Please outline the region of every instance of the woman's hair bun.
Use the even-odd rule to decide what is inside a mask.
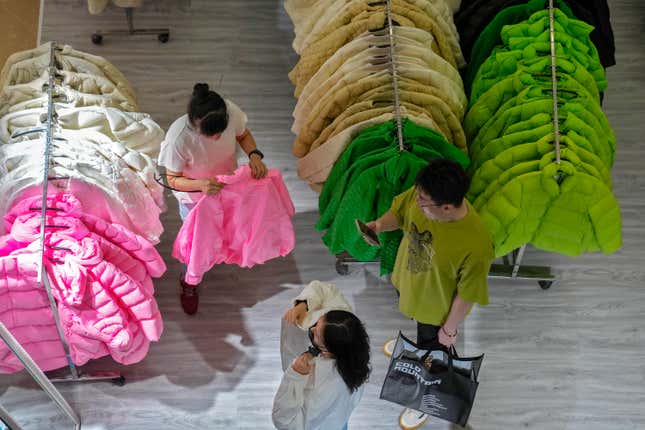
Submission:
[[[200,98],[206,98],[209,94],[209,85],[206,83],[198,83],[194,85],[193,92],[193,97]]]

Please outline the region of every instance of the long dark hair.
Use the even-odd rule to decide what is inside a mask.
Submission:
[[[343,380],[351,392],[355,391],[367,380],[371,370],[370,365],[370,349],[369,338],[361,321],[352,313],[340,310],[332,310],[325,314],[325,323],[323,331],[324,342],[327,350],[335,356],[337,369]]]
[[[225,101],[220,95],[215,92],[210,90],[208,84],[204,83],[198,83],[194,85],[192,96],[187,108],[188,118],[194,126],[196,120],[201,120],[199,125],[200,133],[209,136],[225,131],[228,124],[228,115]]]

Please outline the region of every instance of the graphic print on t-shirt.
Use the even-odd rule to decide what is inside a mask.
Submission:
[[[414,274],[430,270],[433,256],[434,256],[435,252],[432,246],[433,235],[430,231],[419,232],[417,226],[413,223],[411,223],[411,228],[408,234],[408,270]]]

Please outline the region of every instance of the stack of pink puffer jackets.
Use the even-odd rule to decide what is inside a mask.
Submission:
[[[118,224],[112,224],[85,212],[74,195],[52,191],[48,197],[45,245],[46,250],[45,265],[52,287],[65,336],[70,346],[72,359],[78,365],[109,354],[119,363],[128,364],[136,363],[145,357],[151,341],[158,341],[163,329],[162,321],[154,296],[152,277],[160,277],[166,269],[165,263],[150,242]],[[44,287],[37,283],[40,254],[41,197],[31,197],[15,203],[5,215],[5,231],[9,233],[0,237],[0,319],[44,371],[55,369],[67,364]],[[11,373],[22,369],[22,365],[4,344],[0,342],[0,373]]]
[[[295,210],[279,170],[269,169],[266,177],[259,180],[252,178],[249,165],[242,165],[231,175],[219,175],[216,179],[226,185],[215,195],[202,197],[186,218],[174,243],[172,255],[187,266],[185,281],[194,285],[201,283],[203,274],[216,264],[225,263],[248,267],[265,262],[273,258],[289,254],[295,246],[295,236],[292,220]]]

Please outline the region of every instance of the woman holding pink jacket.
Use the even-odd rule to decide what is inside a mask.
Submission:
[[[180,217],[183,221],[190,211],[203,195],[215,195],[222,189],[223,185],[214,178],[218,175],[231,175],[237,167],[236,151],[238,144],[249,157],[249,164],[254,178],[263,178],[267,173],[267,168],[263,161],[263,153],[257,149],[255,141],[246,125],[247,119],[246,115],[238,106],[211,90],[207,83],[198,83],[194,87],[186,114],[174,121],[167,133],[159,154],[158,164],[165,167],[169,185],[174,189],[174,194],[178,201]],[[190,315],[196,313],[198,308],[198,285],[187,284],[182,273],[180,280],[181,291],[180,299],[183,310]]]

